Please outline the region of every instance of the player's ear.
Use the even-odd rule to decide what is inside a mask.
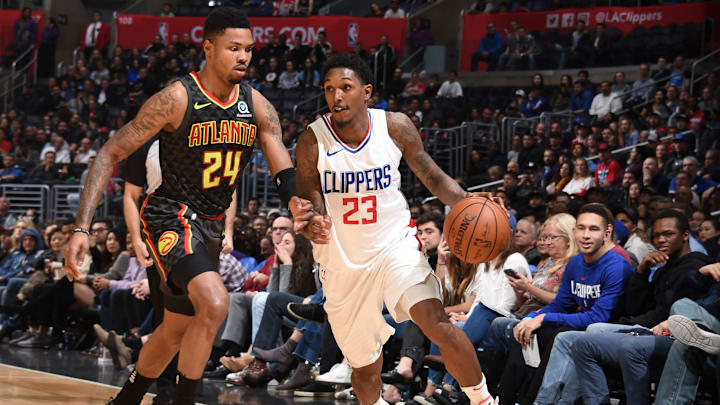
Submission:
[[[370,98],[371,97],[373,92],[373,88],[372,84],[369,84],[369,83],[364,86],[364,90],[365,94],[364,97],[364,101],[367,102]]]
[[[205,38],[203,41],[202,45],[204,52],[207,58],[212,52],[213,46],[212,40],[208,38]]]

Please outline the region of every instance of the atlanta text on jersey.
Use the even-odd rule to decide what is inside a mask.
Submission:
[[[188,139],[188,147],[195,147],[216,144],[232,143],[252,147],[256,136],[257,129],[256,125],[240,121],[230,120],[221,120],[219,132],[217,126],[217,121],[208,121],[195,123],[192,125]]]

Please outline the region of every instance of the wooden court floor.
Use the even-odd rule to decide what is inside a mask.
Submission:
[[[57,404],[70,405],[104,405],[112,395],[117,392],[118,388],[109,385],[38,371],[8,365],[0,364],[0,400],[5,403],[15,405]],[[141,405],[149,405],[153,402],[151,396],[147,395]]]

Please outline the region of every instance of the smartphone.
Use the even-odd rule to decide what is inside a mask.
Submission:
[[[515,279],[519,279],[519,277],[516,271],[512,269],[506,269],[505,268],[504,273]]]

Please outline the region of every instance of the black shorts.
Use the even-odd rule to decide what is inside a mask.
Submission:
[[[196,276],[205,272],[213,271],[218,272],[220,250],[224,226],[223,215],[215,218],[202,217],[186,205],[180,202],[151,194],[145,201],[140,212],[143,237],[155,262],[155,268],[161,276],[160,288],[164,296],[164,306],[168,311],[190,316],[194,316],[194,309],[187,295],[187,285]]]

